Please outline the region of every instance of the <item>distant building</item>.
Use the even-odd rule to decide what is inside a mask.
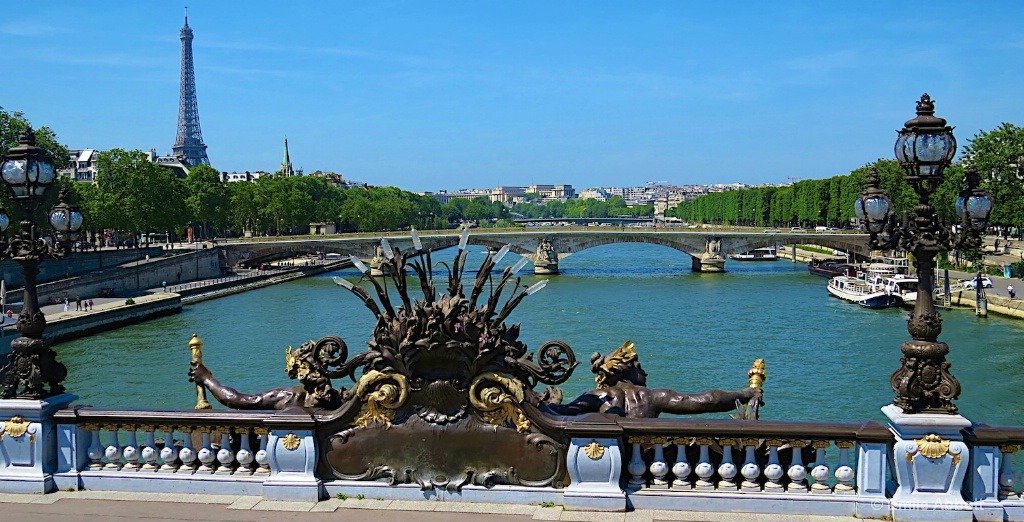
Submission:
[[[537,194],[546,199],[551,199],[564,201],[568,199],[572,199],[576,197],[576,193],[572,185],[540,185],[534,184],[527,188],[527,192]]]
[[[100,152],[92,149],[68,150],[68,162],[66,167],[57,169],[60,176],[69,178],[76,182],[95,182],[95,177],[98,169],[97,168],[96,162]]]
[[[603,202],[609,201],[613,196],[606,190],[602,188],[590,188],[592,189],[587,189],[580,192],[578,198],[582,200],[585,199],[592,199]]]
[[[147,155],[150,161],[168,169],[175,173],[176,176],[183,179],[187,178],[190,168],[185,157],[177,154],[171,155],[158,155],[155,149],[151,149]]]
[[[229,182],[249,181],[254,182],[262,176],[269,176],[270,173],[263,171],[246,171],[242,173],[236,172],[222,172],[221,177],[222,181]]]
[[[500,202],[506,205],[510,206],[523,199],[523,197],[527,192],[527,187],[505,186],[499,186],[490,192],[489,199],[492,201]]]

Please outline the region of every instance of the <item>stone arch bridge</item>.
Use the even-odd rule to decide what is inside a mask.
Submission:
[[[557,274],[560,260],[586,249],[617,243],[645,243],[663,245],[691,256],[693,271],[723,272],[728,254],[741,253],[761,247],[794,244],[808,244],[849,252],[863,258],[870,255],[866,234],[707,232],[656,229],[649,231],[624,231],[618,230],[576,231],[570,230],[472,231],[468,243],[496,250],[507,244],[511,251],[532,259],[537,274]],[[374,257],[381,237],[388,237],[391,244],[405,250],[412,249],[411,237],[406,233],[386,233],[381,236],[369,237],[362,235],[358,237],[334,236],[330,238],[274,241],[246,240],[221,245],[228,266],[253,266],[269,261],[316,253],[352,255],[368,260]],[[424,249],[439,250],[458,245],[459,235],[453,231],[437,234],[427,231],[420,235]]]

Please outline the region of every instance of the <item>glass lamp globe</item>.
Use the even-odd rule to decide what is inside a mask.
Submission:
[[[14,199],[41,198],[46,191],[56,178],[56,170],[48,158],[44,149],[35,146],[35,136],[30,127],[26,127],[19,138],[19,144],[10,149],[0,169],[0,174],[3,180],[8,187]]]

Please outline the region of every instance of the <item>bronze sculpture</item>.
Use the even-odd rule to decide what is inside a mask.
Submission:
[[[338,337],[327,337],[286,352],[288,375],[301,385],[245,395],[217,381],[199,360],[192,365],[191,377],[223,404],[238,409],[273,409],[302,408],[316,419],[318,447],[322,449],[318,474],[345,480],[374,480],[386,477],[390,484],[417,483],[422,489],[445,488],[458,491],[465,485],[512,484],[563,487],[567,478],[565,464],[569,441],[561,429],[568,415],[596,411],[632,416],[729,410],[736,401],[746,402],[761,395],[759,389],[689,395],[646,387],[646,378],[630,342],[609,356],[594,358],[599,388],[566,405],[559,405],[562,396],[556,388],[536,393],[537,384],[559,385],[568,379],[578,363],[570,346],[560,341],[548,341],[532,353],[519,338],[520,324],[508,325],[504,321],[523,299],[546,286],[547,280],[525,286],[516,274],[527,264],[526,258],[498,272],[492,269],[509,252],[509,245],[487,256],[468,289],[464,284],[468,229],[462,232],[453,264],[437,263],[448,271],[447,292],[436,291],[430,252],[422,249],[413,231],[414,252],[408,255],[384,242],[383,276],[378,277],[357,257],[351,263],[367,276],[373,293],[337,276],[335,282],[358,297],[377,319],[367,350],[348,359],[348,347]],[[410,297],[406,272],[415,271],[423,298]],[[351,388],[335,387],[331,380],[348,376],[355,383]]]
[[[695,414],[717,412],[726,412],[755,400],[762,404],[760,385],[733,392],[718,390],[711,390],[701,393],[687,394],[661,388],[648,388],[646,382],[647,374],[641,367],[635,347],[630,340],[606,356],[594,352],[591,361],[597,388],[583,394],[569,404],[547,406],[552,412],[563,415],[575,415],[592,412],[613,414],[636,418],[655,418],[662,413],[679,414]]]

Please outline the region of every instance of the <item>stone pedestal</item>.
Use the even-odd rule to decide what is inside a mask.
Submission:
[[[534,273],[537,275],[557,275],[559,272],[558,266],[558,262],[541,261],[534,264]]]
[[[566,509],[576,509],[592,511],[615,511],[620,512],[626,510],[626,495],[619,485],[622,468],[622,457],[619,445],[619,439],[605,438],[573,438],[567,454],[567,462],[571,485],[564,491],[563,502]]]
[[[891,503],[894,521],[961,521],[968,522],[973,520],[973,507],[962,498],[961,489],[969,464],[968,446],[963,442],[961,430],[970,426],[970,421],[959,415],[937,414],[905,414],[901,408],[890,404],[881,409],[890,420],[890,427],[896,438],[893,455],[898,486]]]
[[[46,493],[55,489],[53,474],[57,468],[57,450],[55,424],[53,413],[66,407],[78,397],[67,393],[41,400],[15,399],[0,400],[0,493]]]
[[[312,430],[275,430],[270,432],[267,453],[272,475],[263,484],[262,493],[263,499],[274,500],[317,502],[320,498],[322,483],[315,475],[317,456],[315,440]]]

